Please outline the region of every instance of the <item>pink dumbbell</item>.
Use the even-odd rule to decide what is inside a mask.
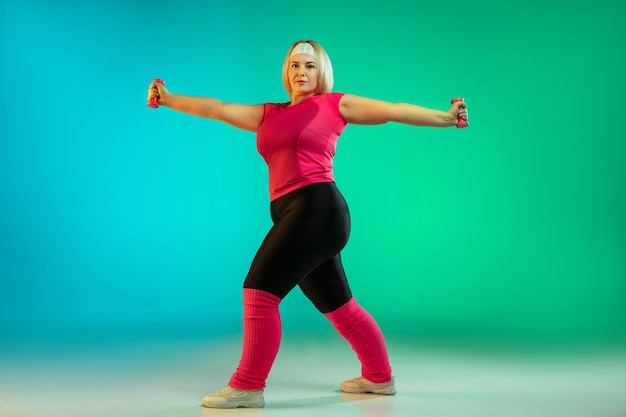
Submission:
[[[458,129],[459,128],[463,128],[469,126],[469,125],[468,121],[463,119],[459,118],[456,125]],[[455,103],[456,102],[462,102],[465,100],[462,98],[456,98],[451,100],[451,104]]]
[[[159,107],[159,103],[158,101],[159,97],[158,95],[153,97],[148,100],[147,105],[152,108],[157,108]],[[158,78],[156,78],[152,81],[155,83],[159,83],[163,85],[165,85],[165,82],[162,80]]]

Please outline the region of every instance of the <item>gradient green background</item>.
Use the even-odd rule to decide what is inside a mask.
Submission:
[[[623,97],[626,92],[626,7],[614,1],[534,1],[365,2],[151,1],[55,1],[11,0],[0,2],[0,278],[0,338],[3,342],[68,335],[78,339],[115,334],[130,338],[145,331],[157,336],[222,335],[240,332],[241,285],[255,251],[270,225],[266,168],[255,148],[254,135],[217,122],[145,106],[147,87],[153,77],[165,78],[170,91],[245,103],[287,100],[279,74],[286,49],[295,39],[316,39],[329,51],[335,70],[335,91],[446,109],[451,98],[462,96],[468,101],[471,125],[467,130],[408,127],[403,125],[349,126],[341,137],[335,162],[336,180],[349,202],[353,219],[352,235],[343,259],[355,296],[378,320],[386,333],[428,340],[575,346],[616,344],[626,340],[626,181]],[[285,332],[316,331],[329,325],[297,290],[282,303]]]

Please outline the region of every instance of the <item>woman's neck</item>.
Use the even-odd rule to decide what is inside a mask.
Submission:
[[[307,95],[303,95],[293,96],[289,105],[290,106],[294,106],[304,101],[305,101],[311,97],[315,96],[318,93],[312,93]]]

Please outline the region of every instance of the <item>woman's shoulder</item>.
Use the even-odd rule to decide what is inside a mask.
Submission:
[[[328,93],[320,94],[320,96],[324,96],[331,99],[339,99],[345,95],[345,93],[341,92],[330,92]]]
[[[291,103],[287,102],[265,102],[264,105],[267,108],[280,108],[288,106]]]
[[[290,102],[267,102],[265,103],[264,104],[264,113],[266,116],[275,113],[279,112],[288,107],[289,103]]]
[[[345,94],[341,92],[331,92],[327,93],[319,94],[316,96],[319,100],[328,102],[330,104],[334,107],[339,105],[339,103],[342,98]]]
[[[326,104],[328,107],[338,118],[343,119],[340,109],[340,100],[344,97],[345,93],[341,92],[329,92],[321,95],[326,102]]]

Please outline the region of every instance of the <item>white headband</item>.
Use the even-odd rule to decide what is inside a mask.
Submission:
[[[301,42],[294,47],[290,55],[290,60],[294,55],[301,54],[308,54],[312,55],[316,57],[316,55],[315,51],[313,47],[310,43],[302,42]]]

